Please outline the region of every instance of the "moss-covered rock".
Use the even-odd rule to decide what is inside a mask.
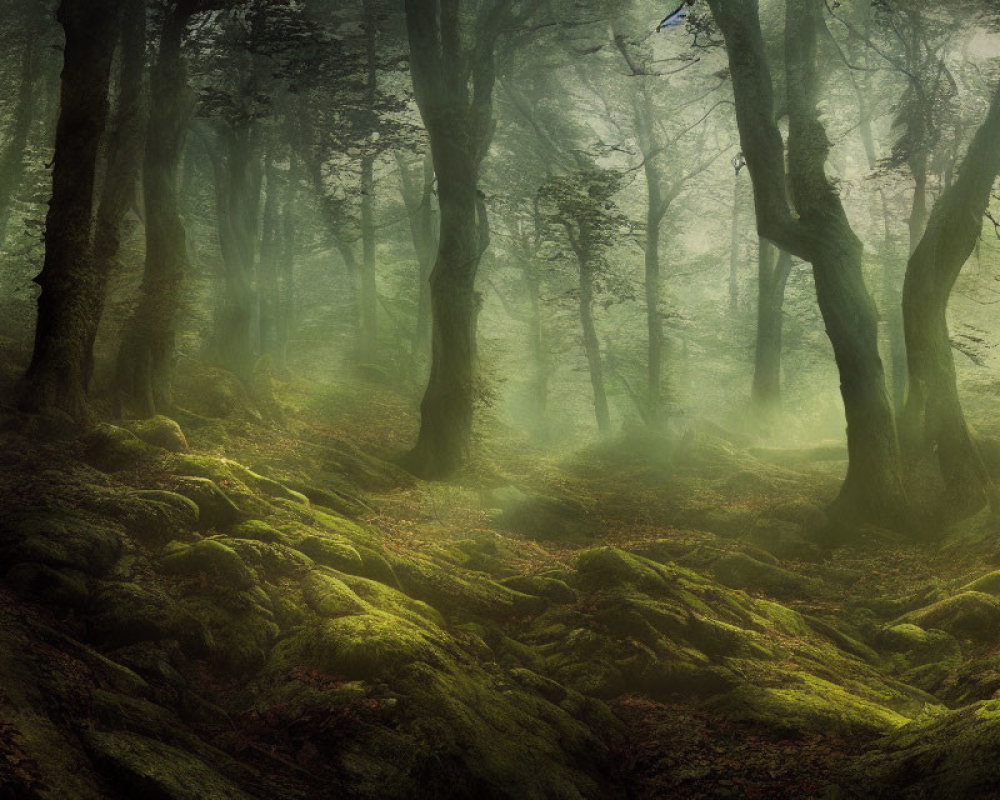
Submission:
[[[67,568],[54,568],[44,564],[29,562],[22,562],[14,565],[7,571],[3,578],[4,583],[13,589],[21,596],[36,602],[41,602],[70,607],[80,607],[86,604],[90,596],[90,591],[86,577],[81,571]]]
[[[303,596],[307,604],[319,615],[325,617],[337,617],[345,615],[363,613],[367,606],[346,584],[331,573],[313,569],[302,583]]]
[[[240,522],[230,528],[227,534],[233,538],[253,540],[267,543],[290,544],[290,537],[262,520],[253,519]]]
[[[156,415],[150,418],[130,421],[129,426],[136,436],[147,444],[173,452],[180,453],[187,452],[189,448],[187,440],[179,424],[175,421],[163,415]]]
[[[174,631],[174,603],[163,591],[151,586],[141,586],[134,583],[104,582],[96,590],[88,610],[87,623],[90,637],[105,646],[114,648],[146,641],[157,641],[171,636]]]
[[[142,461],[154,458],[158,449],[151,446],[126,429],[104,423],[96,425],[83,439],[83,456],[86,463],[104,472],[114,472],[131,467]]]
[[[207,798],[222,800],[254,800],[248,795],[201,760],[183,750],[135,733],[90,731],[83,735],[84,745],[109,783],[125,796],[161,800],[203,800]]]
[[[722,583],[728,586],[754,592],[760,592],[777,598],[786,599],[822,594],[822,587],[818,582],[777,566],[761,562],[744,553],[734,553],[719,559],[712,567],[712,574]]]
[[[983,643],[994,642],[1000,630],[1000,602],[992,596],[978,591],[964,591],[960,593],[909,613],[899,619],[899,623],[912,623],[926,629],[938,628],[947,632],[960,639]]]
[[[199,507],[193,500],[179,493],[162,490],[138,490],[131,493],[139,501],[129,515],[123,522],[134,537],[145,544],[156,546],[164,544],[169,540],[183,538],[186,532],[197,529],[199,521]]]
[[[970,591],[986,593],[994,596],[1000,594],[1000,570],[996,570],[985,574],[961,587],[960,592]]]
[[[199,524],[202,529],[214,528],[221,530],[238,522],[242,517],[241,510],[214,481],[208,478],[192,476],[181,476],[174,481],[173,488],[176,493],[188,498],[197,505],[199,512]]]
[[[255,585],[256,581],[255,577],[235,551],[218,541],[211,539],[206,539],[190,545],[176,543],[177,546],[169,548],[160,559],[160,569],[167,573],[190,576],[202,574],[213,579],[222,581],[224,585],[240,589],[248,589]]]
[[[552,603],[569,604],[575,603],[579,595],[564,580],[544,575],[519,575],[503,579],[501,583],[516,591],[544,598]]]
[[[308,556],[317,563],[345,572],[359,574],[363,568],[363,559],[357,549],[348,541],[342,537],[331,535],[308,535],[295,541],[295,548]]]
[[[65,514],[24,514],[7,519],[0,531],[0,556],[7,564],[34,562],[57,568],[70,568],[92,575],[102,575],[109,571],[123,553],[123,539],[115,529],[93,524],[81,518]]]

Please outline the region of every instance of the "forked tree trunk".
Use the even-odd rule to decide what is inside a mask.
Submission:
[[[964,416],[958,392],[946,313],[951,290],[979,238],[993,183],[1000,170],[1000,88],[996,89],[988,115],[970,145],[957,179],[945,190],[934,205],[926,229],[909,260],[903,291],[903,310],[910,377],[902,425],[904,441],[927,452],[935,449],[948,495],[948,506],[956,513],[975,512],[988,501],[996,505],[996,492]]]
[[[109,80],[122,3],[118,0],[62,0],[57,15],[66,35],[59,118],[56,135],[52,193],[46,224],[44,268],[34,280],[41,288],[32,359],[20,387],[19,406],[29,412],[62,412],[81,422],[90,418],[86,400],[88,322],[103,304],[102,285],[94,270],[92,239],[95,176],[99,148],[107,120]]]
[[[908,514],[893,412],[878,351],[876,309],[865,285],[861,265],[862,248],[849,223],[838,194],[824,172],[829,142],[817,115],[816,36],[821,22],[821,7],[810,0],[788,0],[786,7],[785,43],[789,124],[788,171],[798,218],[793,217],[786,192],[785,155],[781,135],[774,120],[773,90],[755,1],[708,0],[726,41],[743,152],[754,184],[755,206],[759,233],[783,249],[812,263],[819,305],[838,366],[847,422],[849,466],[835,509],[840,515],[900,525]]]
[[[146,242],[145,266],[136,307],[123,332],[116,373],[118,403],[122,412],[146,416],[169,410],[172,405],[172,372],[175,349],[175,332],[188,263],[185,231],[178,207],[178,170],[194,99],[188,87],[181,49],[183,34],[192,10],[190,3],[178,6],[164,18],[157,59],[150,73],[150,111],[143,172]]]

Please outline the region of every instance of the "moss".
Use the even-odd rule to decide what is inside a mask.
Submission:
[[[302,583],[303,597],[308,605],[318,614],[325,617],[336,617],[345,615],[363,613],[367,607],[354,592],[342,581],[333,575],[319,570],[312,570]]]
[[[565,581],[555,578],[542,575],[519,575],[502,580],[503,585],[520,592],[541,597],[558,604],[570,604],[575,603],[578,597],[577,592],[570,587]]]
[[[308,556],[295,549],[281,544],[258,541],[253,539],[237,539],[226,537],[220,541],[235,551],[247,565],[259,571],[264,577],[271,578],[298,573],[311,568],[315,564]]]
[[[860,734],[873,735],[885,733],[907,724],[909,719],[879,704],[849,692],[834,683],[806,673],[797,673],[788,676],[781,687],[746,686],[741,687],[710,702],[710,708],[732,719],[749,721],[769,727],[781,732],[797,734],[806,731],[829,734],[852,735]]]
[[[357,574],[363,569],[363,560],[356,548],[343,538],[326,535],[308,535],[295,541],[294,545],[296,549],[305,554],[319,564],[333,568],[339,571]]]
[[[199,521],[201,529],[214,528],[221,530],[238,522],[242,517],[241,510],[212,479],[194,476],[181,476],[174,481],[175,492],[186,497],[196,504],[199,510]]]
[[[1000,629],[1000,603],[993,596],[977,591],[966,591],[911,612],[899,618],[898,622],[916,624],[923,628],[940,628],[958,638],[983,643],[993,642]]]
[[[84,745],[112,786],[126,796],[156,798],[160,800],[201,800],[208,797],[224,800],[251,800],[251,796],[220,775],[202,761],[187,752],[147,737],[132,733],[89,731],[82,736]]]
[[[268,543],[290,544],[290,537],[275,528],[262,520],[253,519],[240,522],[232,526],[227,532],[229,536],[233,538],[253,540]]]
[[[185,531],[197,528],[199,520],[199,507],[194,501],[178,493],[162,490],[139,490],[132,493],[138,500],[135,510],[123,522],[134,537],[148,545],[160,546],[170,539],[178,538]]]
[[[993,595],[1000,595],[1000,570],[996,570],[988,573],[967,584],[959,590],[963,592],[969,591],[980,592]]]
[[[110,528],[92,524],[80,518],[66,515],[27,514],[19,517],[8,518],[0,531],[0,555],[5,563],[35,562],[56,568],[68,568],[99,576],[109,571],[123,553],[123,540],[118,532]]]
[[[160,559],[160,565],[163,572],[185,575],[203,574],[224,581],[226,585],[238,588],[249,588],[255,584],[256,580],[253,574],[234,550],[215,540],[207,539],[193,544],[175,548]]]
[[[145,641],[157,641],[171,636],[174,629],[174,603],[165,593],[151,586],[140,586],[134,583],[106,582],[99,587],[95,593],[88,614],[88,632],[93,639],[111,648],[115,648]]]
[[[576,581],[582,589],[600,589],[614,586],[631,585],[650,591],[664,590],[667,584],[661,571],[654,562],[612,547],[600,547],[583,551],[579,556],[576,565],[577,572]]]
[[[42,564],[31,562],[21,562],[10,568],[3,577],[4,583],[23,597],[34,601],[75,608],[85,606],[91,596],[86,576],[80,571],[66,568],[55,568]]]
[[[189,451],[188,443],[180,426],[176,421],[161,415],[157,415],[147,419],[130,421],[128,425],[137,437],[149,445],[177,453],[183,453]]]
[[[375,608],[418,622],[429,621],[438,625],[444,625],[444,618],[436,609],[424,602],[410,597],[402,592],[380,582],[360,576],[342,574],[339,579],[360,598]]]
[[[251,602],[242,603],[240,608],[224,607],[222,601],[226,594],[215,596],[197,596],[186,598],[178,603],[178,607],[208,633],[205,643],[205,652],[212,664],[228,677],[247,674],[259,670],[266,662],[274,641],[280,631],[270,611]]]
[[[763,563],[743,553],[734,553],[719,559],[712,567],[712,573],[720,582],[730,587],[764,593],[781,599],[822,595],[822,587],[817,581],[803,577],[777,566]]]
[[[372,612],[339,617],[325,620],[278,644],[272,654],[272,668],[285,673],[298,666],[307,666],[332,675],[341,675],[351,679],[385,678],[401,668],[419,660],[439,667],[447,661],[445,638],[441,632],[383,612]]]
[[[86,463],[104,472],[113,472],[125,469],[144,461],[154,459],[158,450],[139,439],[135,434],[123,428],[101,423],[94,428],[83,440],[84,449],[83,458]]]

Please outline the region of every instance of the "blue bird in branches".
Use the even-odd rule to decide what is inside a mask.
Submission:
[[[657,26],[656,31],[658,32],[665,28],[683,25],[686,18],[685,6],[689,6],[694,4],[695,0],[683,0],[679,6],[663,18]]]

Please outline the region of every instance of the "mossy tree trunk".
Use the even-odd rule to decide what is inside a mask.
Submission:
[[[150,74],[150,105],[143,170],[143,190],[146,238],[145,264],[137,304],[123,331],[116,372],[116,387],[120,411],[146,417],[168,410],[172,405],[172,372],[175,350],[175,332],[188,265],[185,230],[178,206],[178,172],[194,99],[189,87],[182,52],[183,33],[195,6],[191,3],[179,3],[163,20],[157,57]]]
[[[89,418],[86,396],[89,321],[98,312],[104,300],[93,258],[92,236],[95,182],[98,154],[108,115],[110,73],[123,3],[119,0],[61,0],[57,16],[65,32],[64,62],[61,83],[60,110],[56,133],[51,202],[46,220],[45,257],[41,273],[34,279],[41,289],[32,359],[20,387],[19,406],[28,412],[62,412],[81,422]]]
[[[876,309],[865,284],[861,267],[862,246],[850,226],[839,196],[824,172],[829,143],[817,113],[816,39],[822,7],[807,0],[787,0],[785,40],[789,126],[788,176],[798,217],[793,217],[787,194],[784,145],[774,118],[773,89],[760,26],[757,1],[709,0],[710,8],[724,36],[733,83],[737,117],[743,151],[753,181],[758,233],[784,250],[812,263],[818,302],[838,366],[847,421],[849,467],[834,509],[845,516],[896,524],[908,514],[893,412],[878,351]]]
[[[1000,88],[996,89],[987,117],[973,138],[956,179],[943,192],[934,205],[925,230],[909,260],[903,290],[903,313],[908,358],[909,380],[902,426],[904,441],[927,452],[935,449],[948,495],[948,506],[960,513],[976,511],[989,501],[996,506],[996,492],[965,419],[959,396],[947,322],[947,307],[951,290],[979,238],[993,183],[1000,172]]]
[[[98,292],[102,297],[106,294],[108,281],[117,263],[124,231],[126,214],[134,200],[137,179],[141,165],[146,125],[146,108],[143,89],[146,34],[146,8],[142,0],[134,0],[126,5],[122,18],[118,71],[118,92],[107,144],[106,168],[94,232],[93,259]],[[85,372],[85,379],[89,383],[93,373],[94,345],[103,311],[102,304],[88,320]]]
[[[492,139],[495,126],[492,97],[495,80],[494,48],[496,37],[510,24],[510,0],[487,3],[459,2],[437,3],[432,0],[406,0],[405,6],[414,94],[429,136],[438,189],[441,220],[438,253],[429,279],[433,327],[430,377],[421,405],[421,424],[416,445],[403,460],[407,467],[423,478],[441,479],[453,473],[467,456],[471,434],[476,373],[475,328],[479,302],[475,284],[479,263],[488,243],[489,230],[484,199],[478,188],[481,165]]]

